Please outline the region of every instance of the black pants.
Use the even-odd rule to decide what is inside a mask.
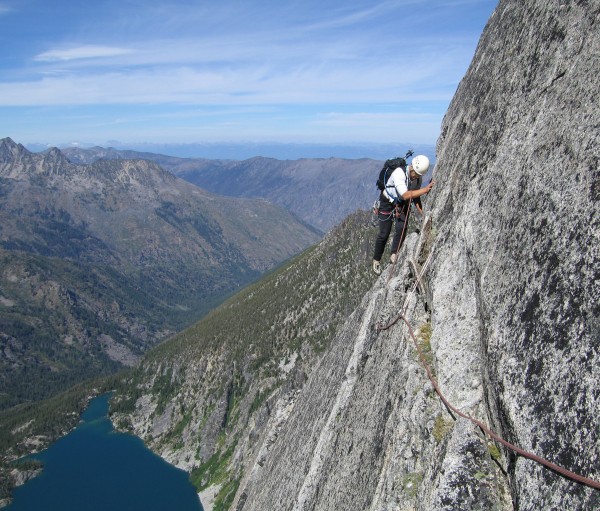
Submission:
[[[396,227],[394,237],[392,243],[391,252],[396,253],[401,246],[407,234],[409,210],[401,210],[398,219],[394,210],[390,211],[379,211],[378,217],[379,231],[378,235],[376,239],[373,259],[377,261],[381,260],[387,242],[395,219]]]

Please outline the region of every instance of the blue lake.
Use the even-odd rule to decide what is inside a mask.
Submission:
[[[189,481],[187,473],[170,465],[146,448],[140,438],[115,432],[107,415],[109,395],[103,395],[93,400],[82,416],[82,423],[73,431],[33,458],[43,462],[44,470],[40,475],[15,490],[13,503],[4,509],[8,511],[203,511],[195,489]]]

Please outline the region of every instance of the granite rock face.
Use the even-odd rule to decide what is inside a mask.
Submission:
[[[501,1],[490,21],[469,70],[459,88],[444,121],[438,147],[437,192],[434,213],[442,236],[448,236],[440,249],[433,270],[434,296],[438,289],[455,305],[457,315],[475,301],[474,337],[483,362],[481,369],[490,417],[506,439],[598,482],[600,475],[600,418],[598,413],[599,379],[600,227],[599,223],[600,93],[597,84],[600,68],[600,1],[583,2]],[[600,504],[599,493],[573,483],[534,463],[509,455],[507,467],[515,503],[519,509],[591,509]],[[458,256],[463,263],[455,268],[455,276],[472,290],[448,294],[442,261]],[[434,334],[433,347],[447,343],[448,337]]]
[[[401,310],[414,328],[417,344],[432,365],[430,346],[431,317],[425,298],[414,290],[411,263],[398,267],[389,266],[337,335],[330,349],[320,362],[295,400],[293,409],[261,463],[246,465],[246,483],[240,487],[236,509],[350,510],[457,509],[511,509],[508,482],[490,454],[487,442],[476,428],[463,419],[455,423],[439,401],[421,364],[412,338],[397,319]],[[455,342],[455,365],[451,368],[456,380],[468,379],[468,384],[455,393],[464,410],[487,420],[480,379],[473,378],[472,373],[480,373],[480,366],[472,367],[473,355],[460,362],[460,354],[470,340]],[[416,235],[410,235],[405,245],[404,255],[424,254]],[[435,371],[442,381],[444,376],[436,366]]]
[[[449,414],[432,389],[407,328],[400,321],[387,330],[378,330],[404,312],[446,398],[463,412],[486,423],[508,441],[581,475],[600,481],[600,366],[599,353],[600,253],[599,198],[600,122],[600,1],[502,0],[488,23],[472,63],[444,119],[438,149],[434,191],[428,199],[429,213],[420,235],[407,238],[400,267],[388,267],[341,330],[296,397],[292,409],[260,463],[247,463],[232,510],[456,510],[460,509],[583,510],[600,508],[600,491],[573,481],[494,443],[469,421]],[[424,266],[425,288],[414,288],[416,272]]]

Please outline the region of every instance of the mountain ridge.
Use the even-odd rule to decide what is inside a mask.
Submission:
[[[65,149],[65,153],[74,161],[89,163],[102,159],[128,158],[134,156],[154,161],[173,174],[210,192],[231,197],[262,198],[283,207],[313,227],[325,232],[333,227],[358,208],[368,210],[379,193],[374,185],[383,162],[366,158],[354,159],[332,158],[302,158],[294,160],[280,160],[268,157],[254,157],[244,160],[214,160],[199,158],[181,158],[151,153],[139,153],[129,150],[118,150],[111,148],[94,147],[89,149],[71,148]]]

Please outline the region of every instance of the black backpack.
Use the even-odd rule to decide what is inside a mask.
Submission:
[[[379,190],[384,191],[388,179],[394,170],[399,167],[406,168],[406,162],[405,158],[397,157],[398,158],[388,159],[385,163],[379,174],[379,177],[376,183]]]

